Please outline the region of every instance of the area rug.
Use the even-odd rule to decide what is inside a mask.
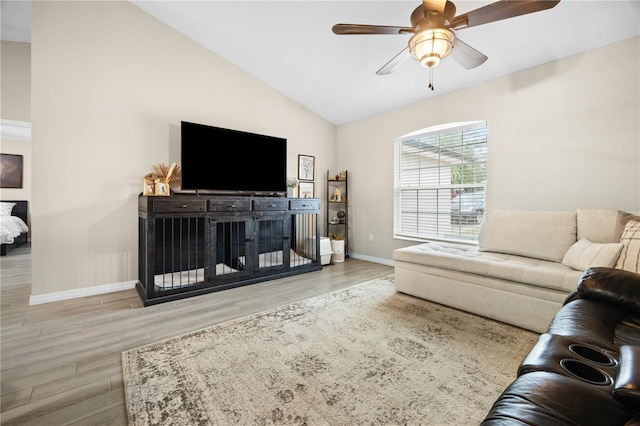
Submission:
[[[515,376],[518,365],[536,342],[538,334],[395,292],[392,275],[348,288],[221,324],[185,335],[124,352],[122,356],[128,417],[131,425],[244,425],[249,424],[349,425],[366,424],[477,425],[482,421],[494,401]]]

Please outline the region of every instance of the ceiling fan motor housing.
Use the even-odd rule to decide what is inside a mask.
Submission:
[[[424,4],[417,7],[411,14],[410,19],[413,28],[417,30],[418,26],[426,24],[431,27],[438,26],[449,26],[455,16],[456,8],[455,4],[450,1],[446,1],[444,8],[441,12],[436,9],[429,10],[426,14]]]

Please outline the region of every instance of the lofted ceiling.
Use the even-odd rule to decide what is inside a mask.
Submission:
[[[416,61],[408,60],[391,75],[377,76],[376,71],[406,46],[410,35],[334,35],[330,28],[337,23],[347,23],[410,26],[409,16],[421,1],[237,1],[178,1],[130,0],[132,4],[189,37],[332,123],[339,125],[477,84],[535,66],[640,35],[640,2],[636,0],[623,1],[563,0],[554,8],[545,11],[457,31],[458,38],[490,57],[483,65],[471,70],[465,70],[451,58],[444,59],[434,70],[434,91],[428,90],[429,72]],[[30,2],[2,0],[2,40],[30,41]],[[457,0],[457,16],[493,2],[488,1]]]

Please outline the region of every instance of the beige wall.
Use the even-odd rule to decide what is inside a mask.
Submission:
[[[488,123],[488,174],[487,207],[505,209],[568,210],[584,207],[640,210],[640,70],[640,38],[631,39],[562,60],[546,64],[480,85],[339,127],[338,132],[338,168],[349,169],[350,185],[351,252],[374,258],[391,259],[392,249],[414,243],[393,239],[393,142],[395,138],[415,130],[442,123],[481,120]],[[374,234],[374,242],[368,240],[369,234]]]
[[[0,103],[1,118],[5,120],[10,120],[26,122],[31,122],[31,43],[26,43],[5,41],[1,41],[0,48],[0,86],[1,90]]]
[[[297,177],[297,154],[315,155],[317,171],[335,167],[336,127],[126,2],[34,2],[32,12],[32,101],[33,185],[32,225],[35,236],[32,246],[33,279],[32,292],[34,296],[88,287],[129,282],[137,279],[137,197],[141,190],[141,177],[159,162],[179,162],[179,124],[185,120],[288,138],[288,175]],[[223,166],[226,160],[212,155],[212,167]],[[316,174],[317,185],[321,185],[321,175]]]

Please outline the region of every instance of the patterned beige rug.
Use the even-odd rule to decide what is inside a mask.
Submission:
[[[480,423],[501,391],[514,379],[518,364],[537,341],[537,334],[395,292],[390,276],[352,287],[125,352],[122,357],[128,415],[131,425],[174,425],[281,424],[336,425],[375,424],[471,425]]]

